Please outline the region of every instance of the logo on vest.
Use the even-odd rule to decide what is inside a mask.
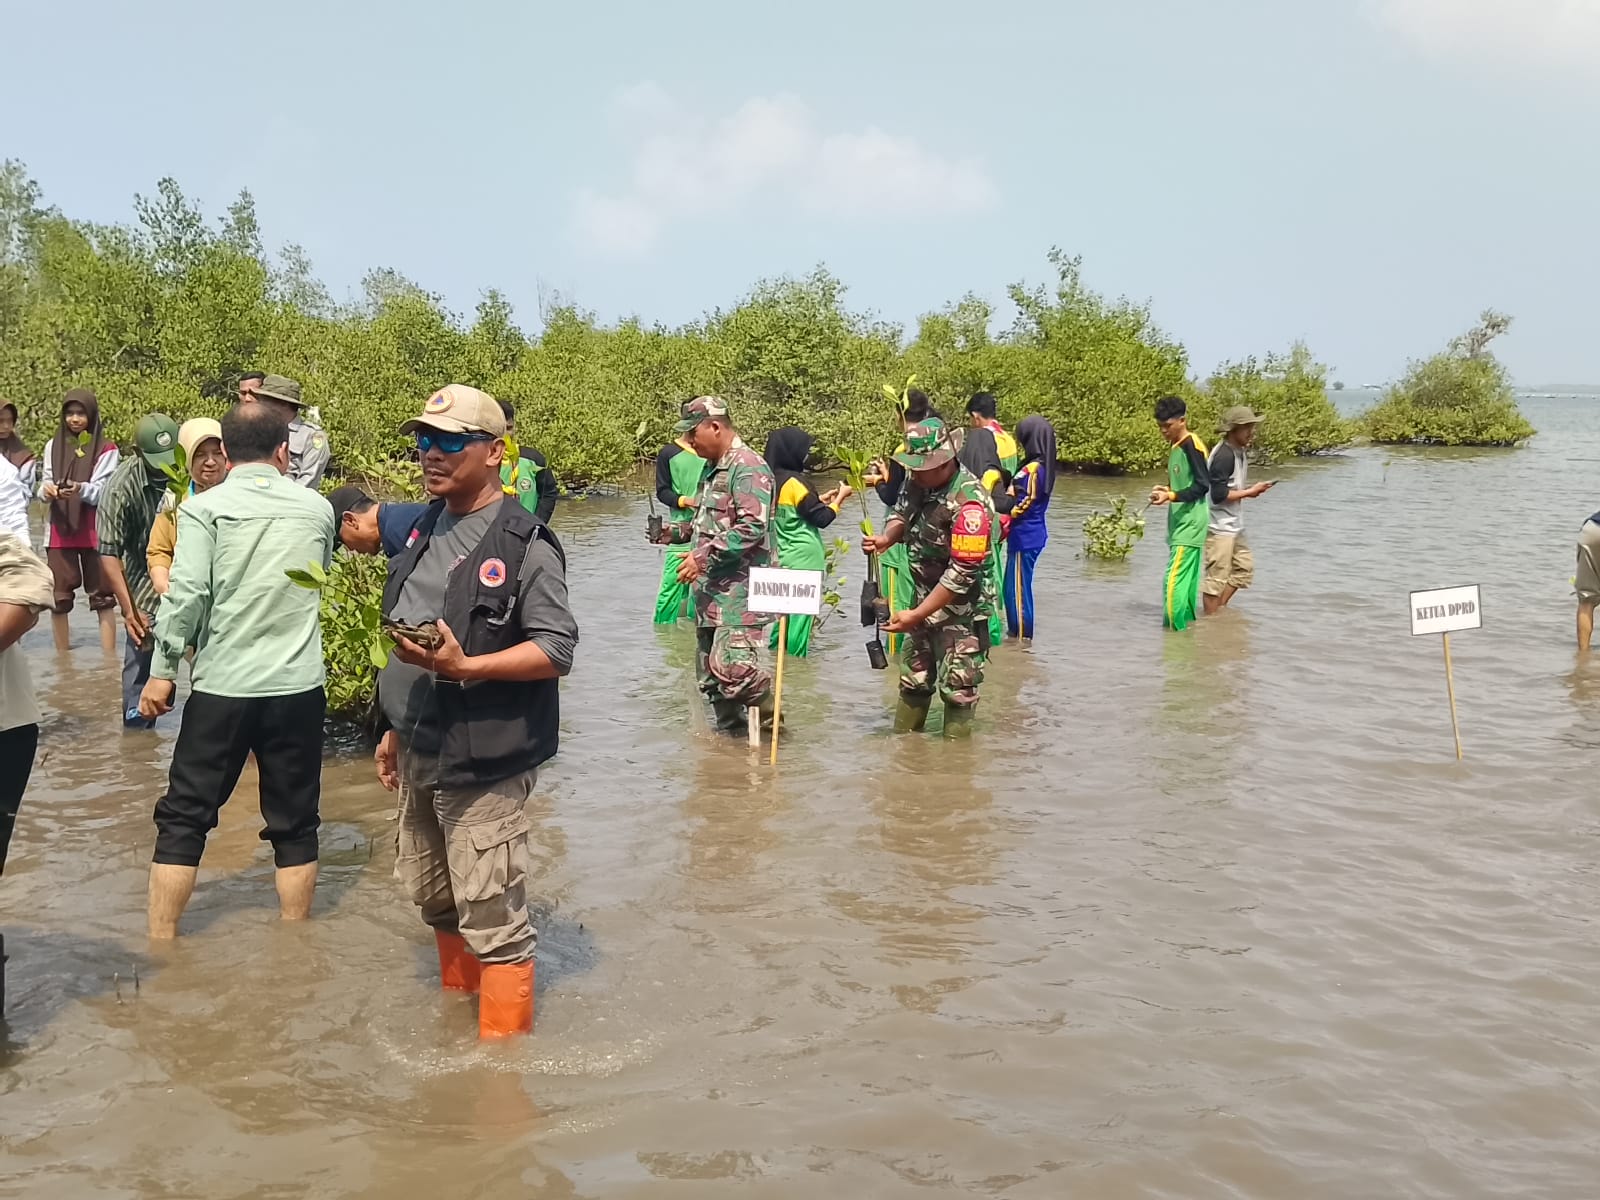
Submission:
[[[489,558],[480,566],[479,575],[480,583],[486,587],[500,587],[506,580],[506,565],[500,558]]]

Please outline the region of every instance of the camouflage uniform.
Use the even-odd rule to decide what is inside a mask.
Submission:
[[[748,611],[749,569],[777,565],[772,528],[775,477],[765,459],[736,438],[731,448],[707,473],[700,486],[694,520],[672,531],[674,540],[692,543],[690,555],[701,569],[691,591],[698,638],[697,674],[700,690],[713,702],[719,728],[743,728],[743,709],[767,702],[772,680],[765,659],[765,629],[771,618]],[[677,430],[681,436],[707,418],[728,419],[727,405],[719,397],[701,397],[687,404]]]
[[[902,540],[907,548],[916,606],[921,604],[941,583],[958,598],[930,615],[921,627],[907,634],[899,680],[903,702],[924,709],[937,689],[947,707],[971,709],[977,703],[986,651],[981,635],[985,622],[996,601],[988,567],[996,518],[988,490],[968,471],[960,466],[944,487],[926,491],[909,477],[890,519],[906,525]],[[942,422],[932,418],[908,430],[906,450],[894,457],[910,470],[937,467],[955,456]]]

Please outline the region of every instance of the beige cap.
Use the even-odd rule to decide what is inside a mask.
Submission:
[[[419,428],[431,428],[446,432],[481,432],[503,439],[506,429],[503,412],[494,397],[478,389],[463,384],[451,384],[441,389],[428,399],[421,416],[408,421],[399,429],[402,434],[415,432]]]
[[[186,462],[193,460],[197,447],[206,440],[214,438],[220,440],[222,435],[220,423],[216,419],[205,417],[196,417],[186,421],[179,427],[178,442],[184,452]]]

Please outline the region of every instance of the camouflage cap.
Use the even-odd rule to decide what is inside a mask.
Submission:
[[[256,397],[274,399],[300,407],[304,405],[299,382],[279,375],[269,374],[251,390]]]
[[[730,422],[729,408],[725,400],[717,396],[701,396],[690,401],[683,406],[680,419],[675,428],[675,432],[679,434],[687,433],[705,420],[716,419],[725,422]]]
[[[934,469],[945,465],[956,457],[956,451],[951,443],[945,423],[940,418],[928,418],[909,427],[906,433],[905,448],[893,454],[893,460],[910,470]]]

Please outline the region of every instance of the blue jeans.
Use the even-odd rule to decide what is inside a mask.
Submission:
[[[1034,571],[1041,550],[1022,550],[1009,547],[1004,575],[1003,592],[1007,629],[1009,636],[1032,639],[1034,635],[1034,618],[1035,612],[1033,586]]]
[[[124,658],[122,672],[122,684],[123,724],[126,729],[153,729],[156,721],[143,719],[139,713],[139,701],[144,684],[149,680],[153,656],[154,642],[153,635],[147,635],[148,648],[141,650],[125,632]]]

